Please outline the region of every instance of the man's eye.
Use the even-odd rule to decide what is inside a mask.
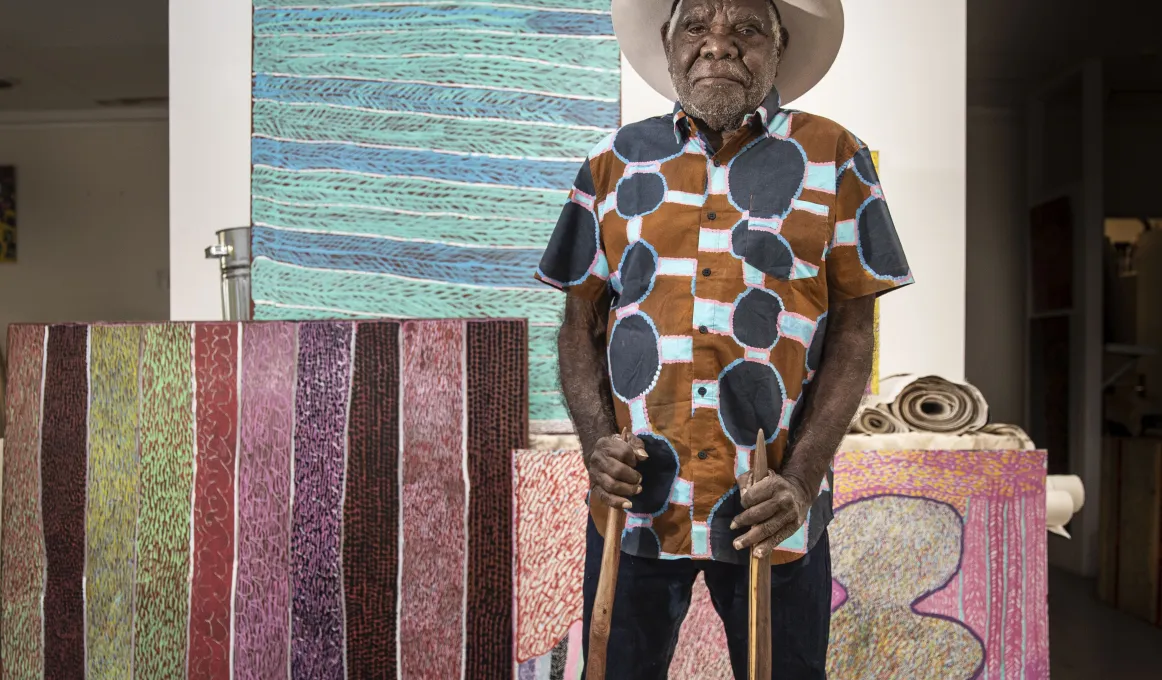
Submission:
[[[757,31],[753,28],[747,27],[739,30],[739,33],[744,36],[749,37],[753,36],[757,34]]]
[[[690,24],[687,28],[687,32],[692,35],[700,35],[705,33],[706,29],[705,25],[701,24]]]

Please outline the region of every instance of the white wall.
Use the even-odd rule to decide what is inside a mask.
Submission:
[[[217,261],[204,259],[204,249],[215,242],[216,230],[250,225],[251,42],[252,3],[236,0],[170,0],[170,232],[169,255],[171,271],[170,318],[188,320],[220,319],[222,315]]]
[[[966,378],[980,389],[988,402],[993,420],[1026,426],[1024,409],[1026,365],[1024,352],[1026,267],[1025,236],[1028,230],[1025,159],[1026,155],[1025,117],[1022,109],[974,108],[968,110],[967,190],[972,199],[967,208],[966,251],[966,346],[965,350]]]
[[[821,84],[791,106],[839,121],[879,153],[880,174],[885,195],[918,283],[883,298],[881,308],[881,376],[901,372],[934,373],[956,380],[964,378],[965,336],[965,238],[966,0],[847,0],[845,42],[831,71]]]
[[[166,289],[168,201],[167,123],[160,121],[68,123],[13,123],[0,119],[0,164],[17,166],[18,262],[0,264],[0,343],[6,343],[8,323],[18,322],[165,320],[169,315]]]
[[[828,78],[794,106],[838,120],[880,152],[881,178],[918,284],[883,298],[881,374],[909,371],[938,373],[957,380],[964,377],[966,0],[846,0],[847,29],[844,46]],[[216,318],[219,312],[217,281],[213,263],[202,260],[202,249],[213,241],[214,230],[249,223],[250,7],[245,3],[211,0],[199,3],[171,0],[171,135],[172,139],[171,312],[174,318]],[[628,68],[623,77],[623,123],[669,111],[672,105],[652,92]]]

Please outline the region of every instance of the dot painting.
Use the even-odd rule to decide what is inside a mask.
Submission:
[[[828,678],[860,678],[871,668],[895,668],[893,677],[937,680],[978,677],[1046,680],[1050,677],[1043,451],[884,451],[842,452],[836,456],[834,480],[836,519],[827,533],[833,578],[830,590],[831,627],[827,663]],[[567,522],[554,532],[547,517],[585,518],[584,493],[576,493],[571,505],[538,506],[540,513],[524,511],[513,518],[522,541],[513,559],[521,593],[518,608],[516,677],[533,677],[551,659],[565,659],[564,668],[578,670],[584,639],[572,626],[581,622],[584,552],[570,547],[584,543],[584,528]],[[727,640],[704,583],[697,581],[667,676],[675,680],[733,680]],[[514,481],[522,511],[550,478],[555,488],[585,489],[587,482],[580,452],[518,451],[512,455],[518,472]],[[729,530],[730,518],[742,510],[733,488],[714,500],[708,520],[695,524],[696,552],[704,548],[722,560],[736,554],[731,542],[743,532]],[[657,551],[656,522],[627,530],[622,542],[631,541],[643,555]],[[552,465],[552,477],[540,471]]]

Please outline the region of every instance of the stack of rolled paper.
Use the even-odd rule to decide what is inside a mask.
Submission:
[[[980,429],[988,422],[988,406],[980,391],[970,384],[954,382],[938,376],[921,376],[902,374],[883,378],[879,384],[879,393],[867,396],[854,424],[855,431],[866,434],[888,434],[896,432],[916,431],[949,434],[962,434]]]
[[[918,434],[935,436],[942,441],[950,437],[963,439],[955,442],[951,440],[943,443],[967,448],[1018,448],[1026,451],[1035,448],[1030,438],[1019,426],[1003,424],[988,424],[988,404],[979,390],[970,384],[951,381],[941,377],[902,374],[886,377],[879,382],[879,392],[865,398],[848,431],[854,435],[885,436]],[[924,444],[912,448],[928,448]]]
[[[1079,510],[1083,507],[1085,498],[1084,487],[1080,478],[1074,475],[1048,475],[1046,481],[1046,519],[1048,530],[1053,533],[1070,539],[1070,535],[1064,527]]]

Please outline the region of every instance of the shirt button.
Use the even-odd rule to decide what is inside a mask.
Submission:
[[[698,331],[702,334],[706,334],[710,331],[709,330],[707,326],[700,326]]]
[[[698,392],[699,396],[706,396],[708,390],[704,387],[700,387],[699,389],[698,387]]]
[[[710,277],[713,271],[709,268],[704,268],[702,271],[702,275],[705,277]]]
[[[707,218],[712,221],[717,219],[715,218],[717,218],[716,212],[710,212],[707,214]]]
[[[721,165],[720,161],[718,159],[714,159],[713,161],[713,165],[716,167],[720,167]]]
[[[709,457],[709,453],[707,451],[703,450],[704,451],[699,451],[697,455],[699,459],[704,460],[705,460]]]

